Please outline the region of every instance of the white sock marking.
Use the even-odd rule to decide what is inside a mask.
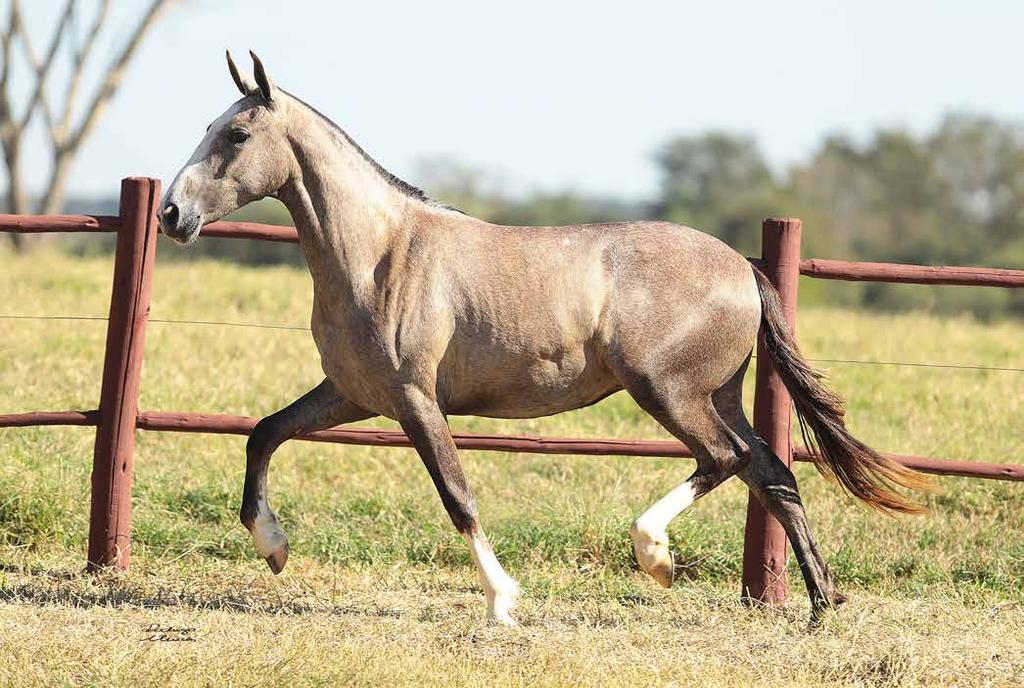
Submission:
[[[252,535],[255,547],[261,557],[266,558],[276,551],[286,543],[287,539],[276,517],[265,503],[261,503],[258,508],[257,516],[255,520]]]
[[[488,618],[507,625],[515,625],[510,613],[519,595],[519,586],[505,571],[496,557],[490,544],[481,531],[476,534],[463,533],[468,545],[487,599]]]
[[[694,501],[695,492],[689,480],[671,491],[634,521],[630,530],[636,558],[642,569],[652,576],[664,587],[671,587],[674,577],[674,563],[669,547],[667,528],[669,522]]]
[[[668,543],[667,526],[675,517],[694,502],[695,491],[689,481],[678,486],[653,505],[634,521],[634,530],[654,542]]]

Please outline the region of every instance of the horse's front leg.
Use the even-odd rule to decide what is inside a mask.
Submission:
[[[488,619],[506,625],[515,625],[510,613],[519,595],[518,585],[503,569],[479,523],[475,500],[464,473],[446,420],[433,395],[414,385],[406,385],[400,392],[396,407],[399,422],[417,450],[439,493],[444,507],[456,528],[466,539],[486,597]]]
[[[284,568],[288,557],[287,538],[267,500],[267,471],[272,453],[285,441],[301,433],[314,431],[369,418],[375,415],[360,408],[341,396],[326,378],[322,383],[285,408],[259,421],[250,435],[247,445],[247,462],[240,517],[241,522],[251,533],[257,551],[267,562],[273,572],[278,575]]]

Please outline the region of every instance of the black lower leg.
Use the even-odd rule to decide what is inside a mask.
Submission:
[[[762,445],[759,449],[752,464],[740,475],[772,515],[779,520],[786,532],[796,556],[812,607],[812,613],[815,617],[824,609],[842,603],[845,599],[835,591],[831,575],[826,563],[810,530],[795,478],[789,468],[779,459]]]
[[[265,490],[268,466],[272,455],[281,444],[296,435],[368,418],[374,415],[359,408],[339,395],[331,383],[326,380],[285,408],[259,421],[250,434],[246,449],[246,469],[241,506],[239,516],[243,525],[251,531],[259,512],[259,505],[265,501]]]

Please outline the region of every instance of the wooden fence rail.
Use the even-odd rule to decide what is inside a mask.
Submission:
[[[115,232],[120,230],[122,225],[120,217],[112,216],[65,215],[55,216],[36,216],[0,215],[0,231],[14,233],[104,232]]]
[[[454,433],[455,442],[460,449],[544,454],[601,455],[662,458],[691,458],[692,454],[685,445],[677,441],[610,438],[567,438],[543,436]],[[139,410],[136,427],[141,430],[209,434],[248,435],[259,419],[251,417],[222,414],[149,411]],[[888,453],[882,453],[885,457],[906,466],[929,474],[1024,482],[1024,466]],[[352,428],[340,426],[335,428],[297,436],[295,440],[388,447],[411,447],[402,431],[376,428]],[[12,428],[42,426],[71,426],[94,427],[99,424],[99,410],[82,411],[47,411],[13,414],[0,414],[0,428]],[[812,462],[811,453],[804,447],[794,447],[793,461]]]
[[[156,245],[156,210],[161,182],[146,178],[129,178],[122,181],[120,213],[118,217],[75,215],[49,216],[0,216],[1,232],[118,232],[99,410],[47,411],[0,415],[0,428],[63,425],[96,427],[88,565],[92,569],[110,565],[126,569],[130,560],[131,477],[135,430],[248,435],[258,419],[233,415],[138,411],[138,392]],[[1024,270],[870,263],[800,258],[801,221],[787,218],[766,220],[762,228],[762,257],[752,260],[779,289],[789,324],[795,328],[799,277],[859,281],[1024,288]],[[691,457],[683,443],[659,440],[590,439],[455,433],[456,445],[463,449],[532,453],[653,457]],[[778,523],[751,497],[748,507],[742,587],[742,597],[774,603],[786,598],[786,538]],[[811,460],[807,449],[792,447],[790,398],[760,347],[756,372],[754,426],[785,462]],[[1024,466],[889,454],[885,455],[908,467],[934,474],[1024,482]],[[392,447],[410,447],[410,442],[400,430],[338,427],[296,437],[301,440]],[[296,243],[298,239],[295,228],[238,222],[214,222],[202,229],[203,236]]]
[[[1003,269],[964,267],[908,265],[865,262],[854,262],[820,259],[800,260],[800,275],[822,279],[918,284],[1003,287],[1012,288],[1024,287],[1024,271]]]

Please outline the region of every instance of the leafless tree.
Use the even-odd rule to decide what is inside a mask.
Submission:
[[[24,182],[22,160],[24,134],[36,116],[41,115],[52,155],[49,180],[33,211],[50,215],[59,212],[62,205],[70,165],[84,142],[93,131],[117,92],[130,62],[146,36],[170,1],[152,0],[140,21],[128,35],[119,53],[102,75],[97,89],[83,110],[76,108],[83,76],[100,33],[109,16],[110,0],[101,0],[84,35],[77,35],[74,24],[81,5],[75,0],[66,0],[44,52],[38,53],[24,19],[19,0],[11,0],[7,26],[0,26],[0,138],[8,183],[6,198],[7,213],[26,214],[32,211]],[[23,62],[28,68],[30,85],[27,102],[16,113],[10,86],[15,46],[20,48]],[[65,45],[70,61],[66,85],[60,89],[59,112],[55,110],[46,82]],[[17,244],[18,234],[10,234]]]

